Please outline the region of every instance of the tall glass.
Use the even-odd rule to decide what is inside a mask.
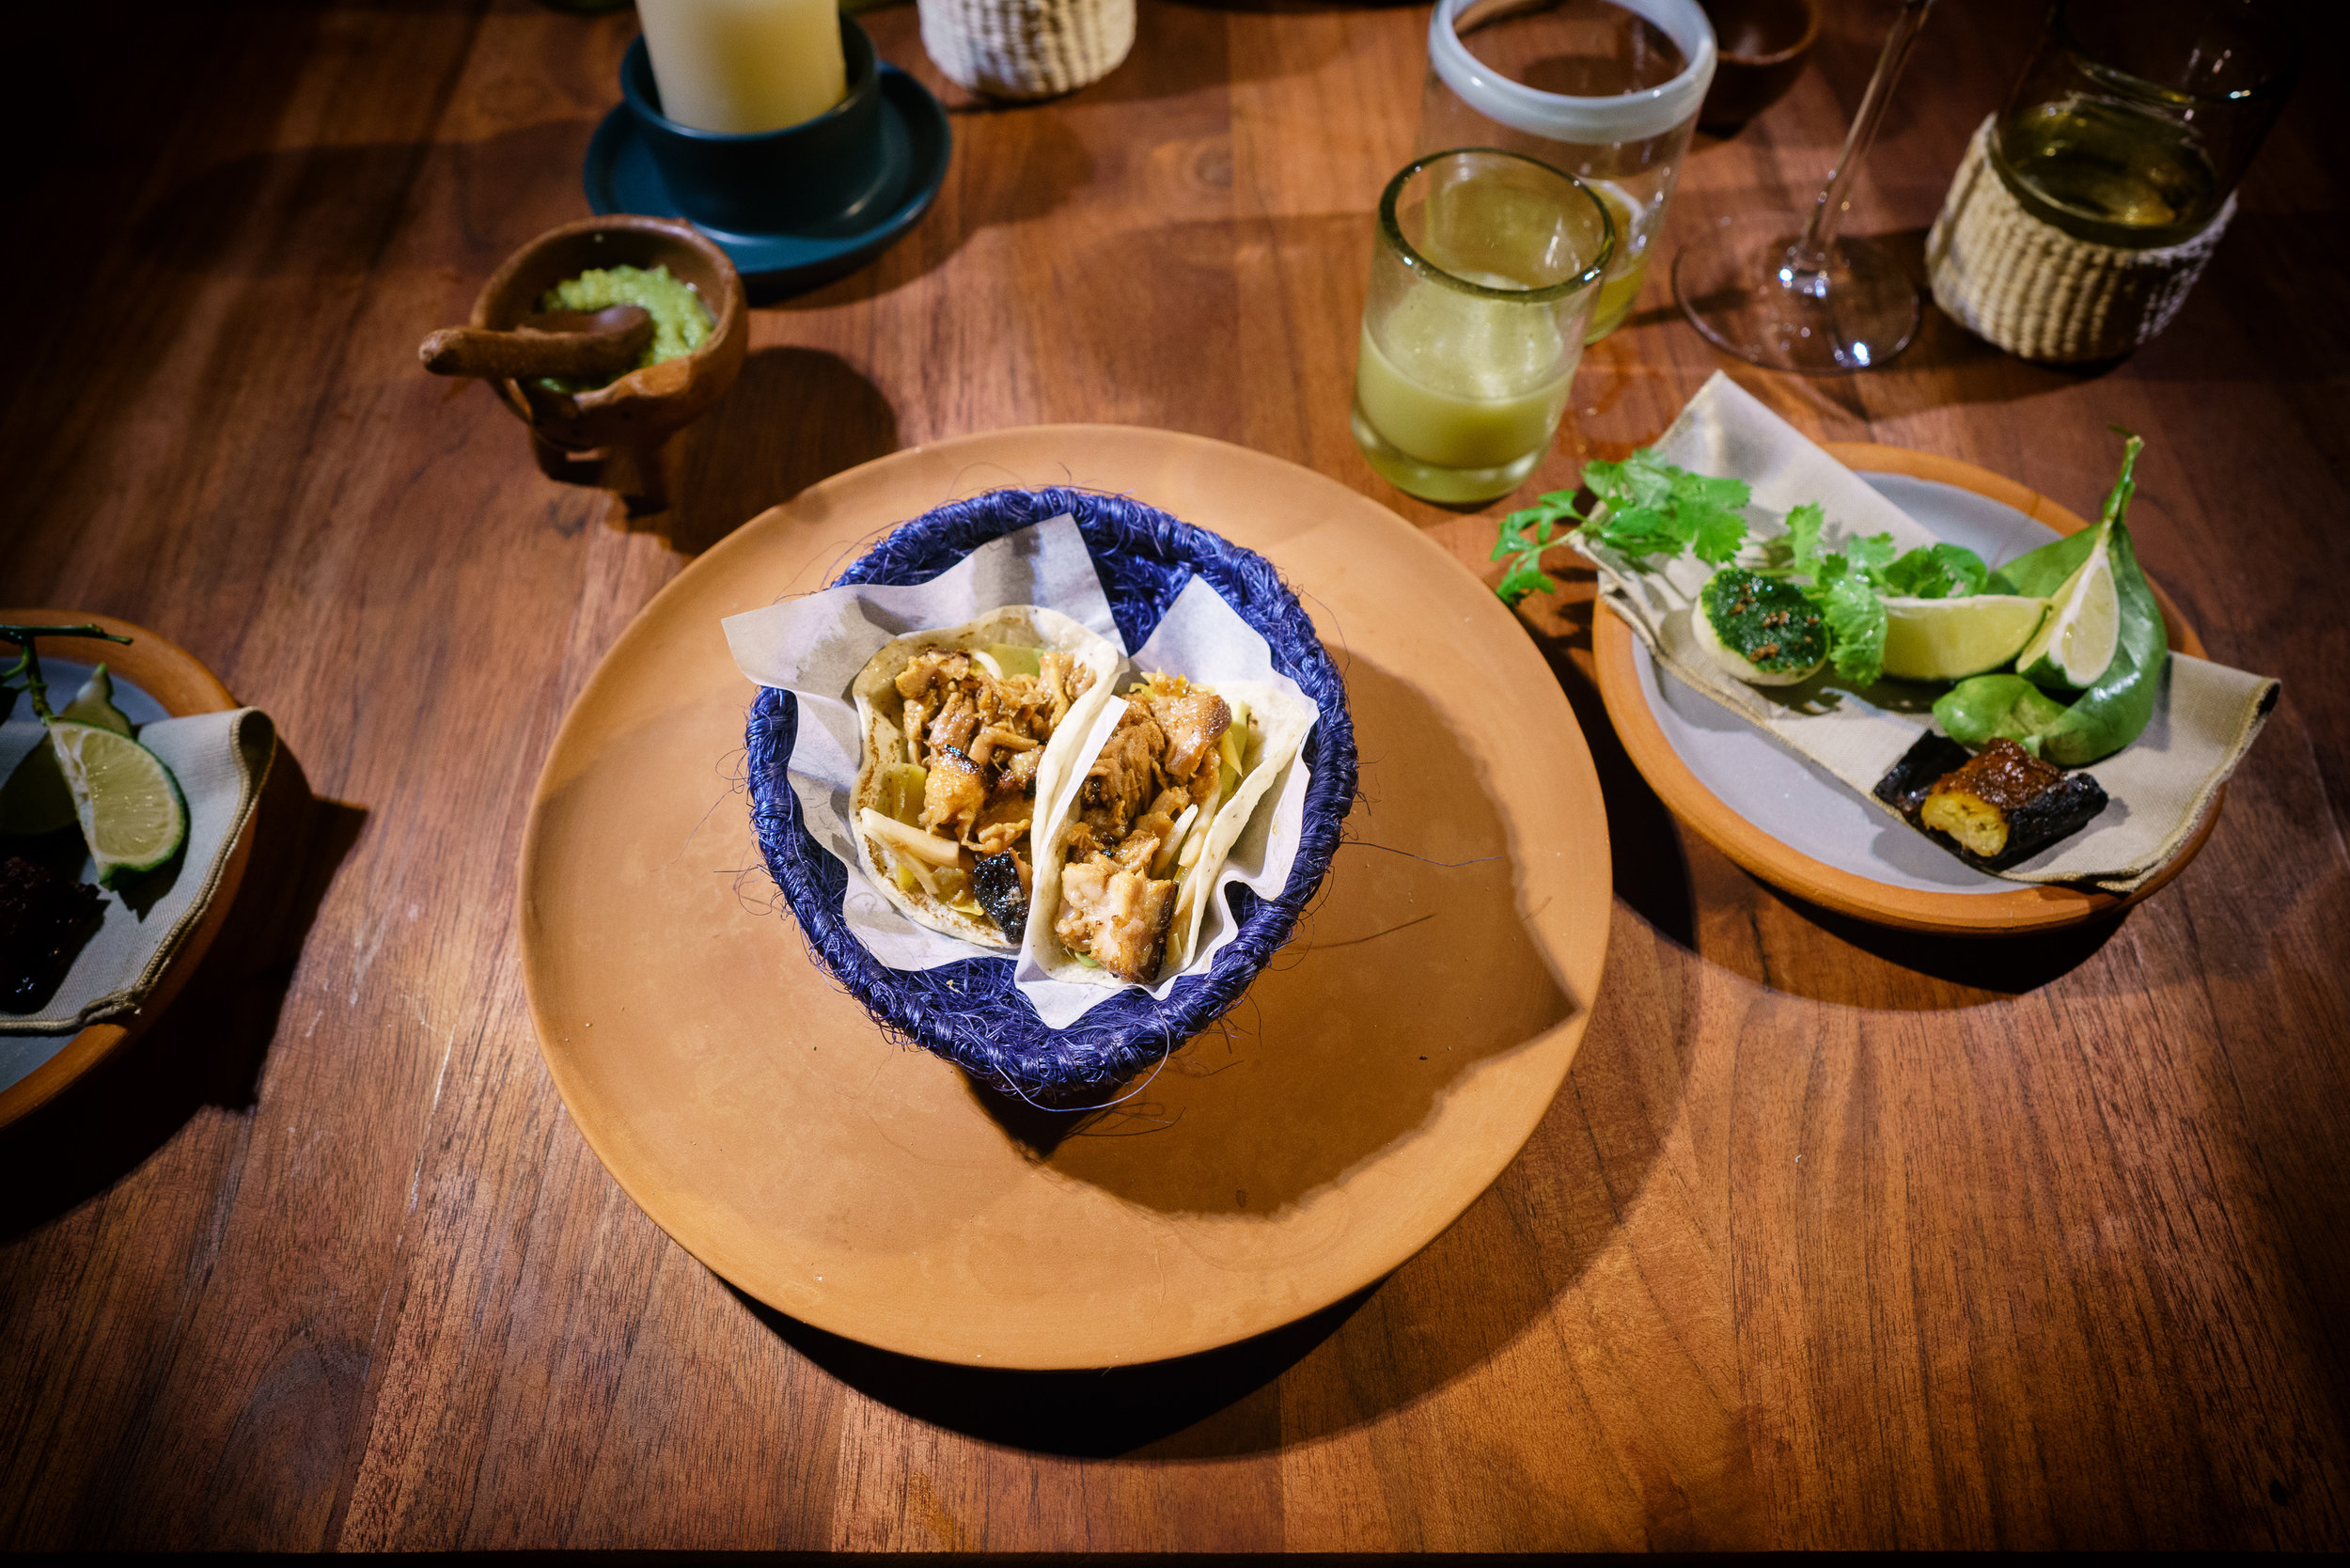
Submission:
[[[1716,61],[1714,31],[1698,0],[1438,0],[1430,23],[1430,60],[1417,152],[1474,146],[1517,151],[1582,180],[1609,209],[1617,231],[1614,257],[1586,332],[1593,342],[1621,325],[1636,299]]]
[[[1438,152],[1406,165],[1383,193],[1360,341],[1352,430],[1368,461],[1400,490],[1441,504],[1476,504],[1514,490],[1537,466],[1563,413],[1599,287],[1614,251],[1614,227],[1606,208],[1584,182],[1528,157],[1498,149],[1470,149]]]
[[[1989,147],[1991,165],[2026,211],[2082,240],[2129,248],[2165,247],[2191,238],[2213,222],[2282,107],[2305,51],[2287,26],[2281,7],[2204,0],[2057,0],[2043,39],[1998,119]]]

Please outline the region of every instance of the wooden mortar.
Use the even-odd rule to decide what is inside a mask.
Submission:
[[[685,222],[642,215],[613,214],[576,221],[543,232],[509,257],[480,290],[470,317],[473,327],[508,332],[540,310],[540,301],[555,285],[593,268],[626,265],[646,269],[661,266],[694,288],[714,319],[711,333],[692,353],[630,372],[605,385],[574,395],[550,391],[533,380],[495,379],[490,384],[530,429],[534,454],[543,473],[565,482],[591,482],[620,493],[642,510],[657,510],[668,504],[663,454],[669,437],[713,404],[733,383],[744,362],[748,339],[748,304],[739,274],[721,248]]]

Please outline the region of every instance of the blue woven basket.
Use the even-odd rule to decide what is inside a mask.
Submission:
[[[892,531],[840,576],[838,582],[911,585],[935,578],[989,540],[1063,514],[1071,514],[1090,550],[1119,629],[1129,648],[1139,648],[1192,575],[1205,579],[1270,645],[1274,666],[1317,704],[1320,715],[1303,752],[1311,774],[1295,862],[1280,897],[1263,901],[1243,886],[1230,890],[1238,932],[1204,974],[1180,979],[1163,1002],[1139,987],[1119,991],[1066,1029],[1048,1029],[1013,985],[1013,960],[983,956],[929,970],[897,971],[875,962],[841,918],[849,870],[808,834],[786,773],[798,719],[789,693],[762,687],[747,716],[748,780],[754,824],[767,866],[818,958],[889,1034],[928,1047],[982,1079],[1042,1104],[1074,1107],[1111,1096],[1121,1082],[1201,1031],[1232,1006],[1289,934],[1328,869],[1357,784],[1355,745],[1342,682],[1297,599],[1267,560],[1210,532],[1130,499],[1063,488],[998,491],[939,508]]]

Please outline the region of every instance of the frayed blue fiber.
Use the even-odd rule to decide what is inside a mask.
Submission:
[[[1013,960],[980,956],[931,970],[897,971],[878,964],[841,917],[849,870],[807,834],[786,773],[796,729],[796,704],[790,693],[762,687],[747,716],[748,779],[753,823],[767,867],[820,961],[889,1035],[925,1046],[994,1086],[1052,1106],[1107,1100],[1125,1080],[1160,1060],[1229,1011],[1285,941],[1328,869],[1356,788],[1356,749],[1342,680],[1295,595],[1262,557],[1133,499],[1065,488],[998,491],[941,507],[896,528],[839,576],[839,584],[919,584],[941,574],[980,545],[1017,529],[1068,513],[1088,543],[1120,631],[1130,650],[1140,647],[1193,574],[1203,578],[1271,645],[1272,660],[1320,709],[1303,754],[1311,772],[1296,860],[1280,897],[1264,901],[1237,884],[1229,892],[1239,931],[1204,974],[1181,978],[1162,1002],[1138,986],[1115,993],[1065,1030],[1048,1029],[1013,984]]]

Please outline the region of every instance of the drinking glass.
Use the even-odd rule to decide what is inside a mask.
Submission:
[[[1445,504],[1477,504],[1513,491],[1538,464],[1564,411],[1590,313],[1614,248],[1614,227],[1607,209],[1583,181],[1528,157],[1500,149],[1465,148],[1422,157],[1397,173],[1383,194],[1361,335],[1352,426],[1356,441],[1374,468],[1407,494]]]
[[[2278,6],[2207,0],[2057,0],[2044,36],[1997,120],[1989,145],[1990,164],[2025,211],[2081,240],[2128,248],[2166,247],[2192,238],[2215,219],[2284,104],[2303,53]]]
[[[1416,153],[1477,145],[1515,151],[1581,179],[1608,208],[1617,231],[1614,257],[1586,331],[1594,342],[1622,322],[1640,290],[1652,241],[1660,232],[1678,171],[1716,67],[1715,32],[1696,0],[1438,0],[1429,24],[1430,63]]]
[[[1902,268],[1872,244],[1839,235],[1850,204],[1850,186],[1876,133],[1892,91],[1934,0],[1904,0],[1835,167],[1808,215],[1767,213],[1725,219],[1684,245],[1674,260],[1674,295],[1693,325],[1717,346],[1756,365],[1810,374],[1843,374],[1882,365],[1909,345],[1920,319],[1919,290]]]

